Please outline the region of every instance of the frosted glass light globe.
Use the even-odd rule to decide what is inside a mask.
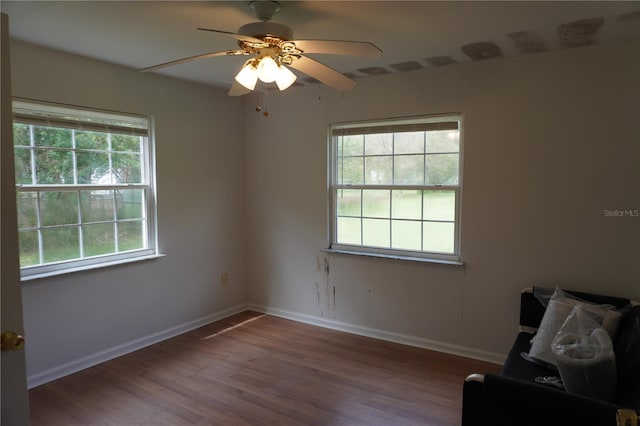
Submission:
[[[261,59],[259,64],[257,68],[258,78],[262,81],[266,83],[271,83],[275,81],[278,75],[278,65],[271,57],[267,56]]]

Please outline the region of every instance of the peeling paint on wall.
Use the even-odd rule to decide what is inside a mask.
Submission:
[[[558,27],[558,33],[561,45],[567,48],[578,47],[593,44],[596,42],[596,37],[604,22],[604,18],[600,17],[580,20],[563,24]]]
[[[336,296],[335,292],[336,292],[335,286],[331,287],[330,284],[330,266],[328,254],[321,252],[317,256],[317,261],[315,289],[316,302],[320,310],[320,317],[325,318],[329,317],[333,318],[335,313]]]

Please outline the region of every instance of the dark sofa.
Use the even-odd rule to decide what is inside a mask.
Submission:
[[[500,374],[473,374],[464,381],[463,393],[462,426],[538,426],[542,425],[637,426],[640,412],[640,305],[633,306],[622,319],[613,343],[616,358],[617,380],[617,396],[609,402],[569,393],[552,385],[536,383],[535,377],[560,376],[557,371],[532,362],[522,357],[521,353],[528,353],[531,340],[544,315],[545,307],[534,295],[530,288],[521,293],[520,318],[520,330]],[[613,305],[617,308],[623,308],[632,302],[628,299],[571,291],[565,291],[573,296],[592,303]]]

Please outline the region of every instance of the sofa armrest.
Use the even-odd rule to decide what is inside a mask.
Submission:
[[[621,407],[615,404],[571,394],[545,385],[538,384],[498,375],[486,374],[481,382],[477,376],[464,382],[463,395],[462,426],[511,426],[516,424],[520,426],[553,426],[580,425],[618,426],[618,411]]]

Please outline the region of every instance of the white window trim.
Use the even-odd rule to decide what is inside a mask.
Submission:
[[[361,256],[452,265],[463,265],[461,243],[462,216],[461,211],[463,183],[463,166],[464,156],[463,151],[464,129],[462,113],[448,113],[434,115],[373,120],[353,122],[337,122],[330,125],[328,131],[328,145],[327,156],[329,173],[327,183],[329,231],[327,246],[323,251],[331,253]],[[333,130],[338,129],[363,128],[376,126],[395,125],[409,125],[417,123],[445,121],[444,120],[459,121],[459,163],[458,186],[434,185],[383,185],[379,186],[362,184],[356,185],[339,185],[335,182],[337,175],[335,168],[337,164],[337,148],[333,136]],[[368,189],[389,188],[425,190],[454,190],[456,195],[455,216],[454,254],[421,251],[403,250],[336,243],[337,239],[337,206],[336,195],[338,187],[345,189]]]
[[[113,111],[13,97],[14,120],[36,125],[46,125],[53,122],[62,127],[106,132],[110,130],[125,130],[141,136],[146,132],[146,141],[142,158],[144,162],[143,167],[146,183],[140,184],[116,184],[104,185],[110,189],[129,189],[138,188],[145,189],[145,225],[146,248],[140,249],[31,266],[21,267],[21,281],[25,281],[139,261],[154,259],[165,256],[159,253],[157,215],[156,157],[155,148],[155,122],[153,117],[130,113]],[[101,185],[36,185],[16,184],[16,193],[37,188],[46,187],[53,190],[68,191],[99,188]],[[108,124],[124,117],[132,125]],[[71,112],[78,120],[63,118],[64,112]],[[144,127],[145,131],[136,130]]]

